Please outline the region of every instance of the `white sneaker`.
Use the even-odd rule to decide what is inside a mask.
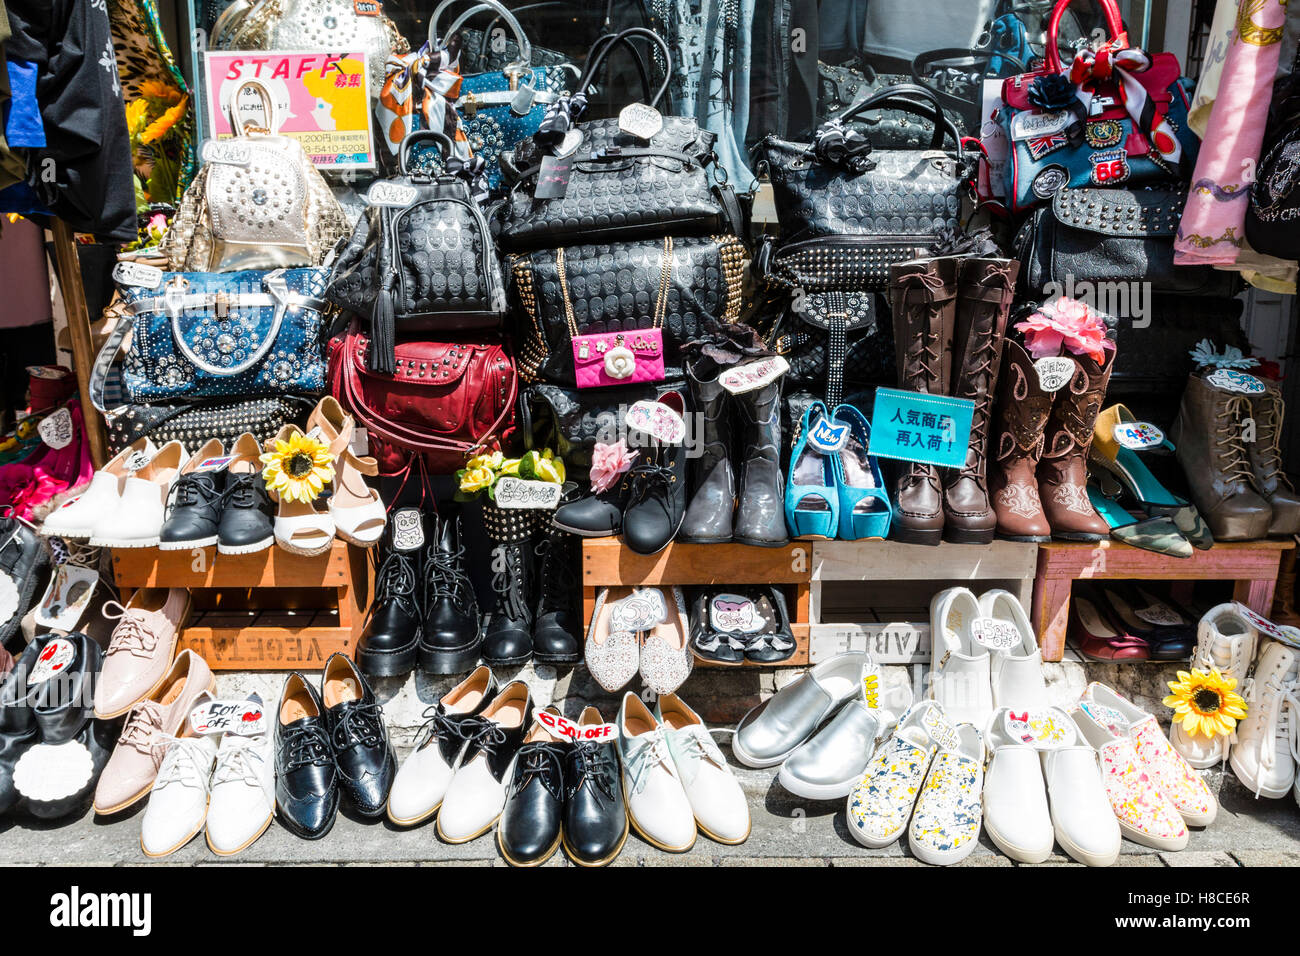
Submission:
[[[952,865],[968,857],[978,843],[982,820],[982,801],[984,750],[980,732],[972,724],[960,724],[956,729],[957,744],[942,746],[931,762],[929,773],[918,797],[908,832],[909,847],[917,858],[933,865]]]
[[[930,697],[941,705],[946,716],[954,723],[971,723],[982,728],[993,712],[990,653],[986,647],[975,640],[974,625],[984,616],[979,602],[968,588],[950,588],[940,592],[932,599],[930,612],[932,656]]]
[[[144,467],[124,478],[120,502],[116,507],[98,516],[90,540],[91,546],[117,548],[145,548],[157,546],[162,526],[165,520],[166,504],[173,484],[187,458],[186,451],[178,441],[168,442]]]
[[[244,850],[259,838],[271,824],[275,809],[275,774],[272,736],[267,730],[270,721],[263,712],[260,732],[240,734],[227,732],[221,739],[213,772],[206,826],[206,840],[211,850],[219,856],[231,856]],[[254,692],[247,701],[262,707],[261,697]]]
[[[987,745],[991,753],[983,788],[984,826],[995,845],[1011,858],[1022,863],[1041,863],[1050,856],[1054,841],[1054,832],[1039,750],[1075,742],[1075,734],[1068,715],[1054,708],[1019,712],[1003,707],[995,712],[986,730]]]
[[[958,746],[959,739],[953,726],[938,703],[929,700],[918,702],[904,714],[892,736],[874,755],[861,779],[848,796],[846,817],[850,832],[862,845],[881,849],[897,840],[904,832],[935,752],[941,744],[949,749]]]
[[[1118,860],[1122,841],[1122,831],[1103,784],[1097,751],[1087,744],[1080,742],[1043,752],[1042,758],[1052,822],[1057,843],[1072,859],[1090,866],[1110,866]]]
[[[1238,681],[1238,692],[1244,694],[1246,678],[1259,640],[1258,630],[1230,602],[1217,606],[1206,613],[1199,622],[1197,645],[1189,666],[1207,671],[1217,667],[1223,675]],[[1191,735],[1176,721],[1171,728],[1170,742],[1194,769],[1211,768],[1227,759],[1231,746],[1231,738],[1222,736],[1207,737],[1201,734]]]
[[[193,733],[187,713],[180,736],[174,739],[164,754],[143,815],[141,830],[141,847],[146,856],[163,857],[181,848],[203,829],[208,809],[210,781],[218,747],[211,735]],[[195,700],[195,707],[213,700],[211,694],[206,691]]]
[[[468,842],[491,829],[501,815],[512,774],[513,760],[502,760],[501,755],[508,746],[511,752],[516,751],[532,720],[532,705],[528,684],[515,680],[503,689],[476,720],[478,729],[467,732],[467,741],[438,814],[436,832],[444,842],[455,844]]]
[[[117,454],[101,469],[94,473],[86,490],[69,504],[50,513],[45,519],[41,528],[42,535],[83,541],[91,537],[98,522],[106,515],[113,513],[120,505],[122,489],[128,475],[141,468],[156,454],[157,449],[147,436],[138,440]]]
[[[415,747],[398,769],[387,802],[387,818],[398,826],[414,826],[436,813],[444,800],[466,744],[456,730],[464,720],[482,712],[495,695],[498,686],[488,666],[480,665],[471,675],[444,695],[437,704],[425,711],[426,722],[417,738]]]
[[[1268,640],[1263,643],[1245,696],[1248,704],[1247,716],[1237,726],[1235,743],[1231,748],[1230,763],[1238,779],[1256,795],[1274,799],[1284,797],[1296,781],[1297,765],[1293,749],[1300,717],[1300,651],[1278,641]]]
[[[685,852],[694,845],[697,833],[696,817],[671,754],[665,729],[635,693],[628,692],[624,697],[618,716],[619,736],[618,743],[622,765],[624,794],[630,823],[645,840],[658,848],[670,852]]]
[[[1048,707],[1047,691],[1042,671],[1042,655],[1029,619],[1018,598],[1007,590],[995,589],[984,593],[979,599],[983,620],[975,632],[977,640],[982,636],[994,645],[990,648],[991,688],[994,707],[1014,707],[1017,711],[1042,710]]]
[[[658,697],[655,717],[663,725],[669,750],[699,829],[716,842],[732,845],[743,843],[750,835],[751,823],[748,805],[743,789],[699,716],[674,693]]]

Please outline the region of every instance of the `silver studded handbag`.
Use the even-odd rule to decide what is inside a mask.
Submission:
[[[348,230],[345,214],[326,183],[295,139],[274,134],[278,127],[275,103],[263,83],[249,79],[237,88],[226,107],[235,137],[207,142],[203,149],[204,166],[186,191],[176,217],[160,248],[171,270],[181,272],[222,272],[320,265],[328,251]],[[265,125],[259,133],[242,121],[239,103],[248,95],[260,99]]]
[[[409,53],[409,45],[393,23],[383,12],[381,0],[234,0],[213,25],[211,45],[214,50],[282,50],[339,52],[359,49],[365,52],[369,73],[369,94],[376,99],[384,80],[386,61],[392,53]]]

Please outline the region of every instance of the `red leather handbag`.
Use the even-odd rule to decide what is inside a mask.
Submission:
[[[445,343],[415,342],[396,345],[394,374],[386,375],[368,370],[366,357],[371,341],[355,324],[347,332],[331,340],[329,350],[329,382],[331,392],[367,431],[372,451],[383,475],[399,474],[421,456],[430,474],[452,474],[472,456],[508,446],[516,427],[517,376],[514,363],[500,342],[486,341]]]

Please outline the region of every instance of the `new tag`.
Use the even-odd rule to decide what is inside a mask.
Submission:
[[[834,424],[822,416],[811,426],[807,441],[821,452],[832,453],[842,450],[846,445],[850,432],[850,426],[846,424]]]
[[[205,164],[231,165],[236,166],[247,167],[251,164],[252,154],[250,145],[246,142],[242,142],[236,139],[228,140],[208,140],[204,145],[202,151],[202,159]]]
[[[653,107],[642,103],[633,103],[623,108],[619,115],[619,127],[621,131],[642,140],[648,141],[663,129],[663,118],[659,111]]]
[[[122,261],[116,264],[113,270],[112,276],[115,282],[121,285],[155,290],[161,287],[164,275],[163,271],[156,267],[140,263]]]
[[[1038,377],[1040,386],[1045,391],[1054,393],[1067,384],[1074,375],[1076,368],[1076,362],[1068,356],[1043,357],[1033,364]]]
[[[562,198],[566,195],[568,183],[572,172],[573,162],[572,157],[544,156],[541,163],[534,197],[538,199],[549,199]]]
[[[881,706],[880,699],[880,677],[878,669],[872,663],[863,668],[861,678],[862,684],[863,702],[869,710],[879,710]]]
[[[493,490],[495,503],[499,508],[515,510],[552,510],[557,509],[562,490],[561,485],[551,482],[521,479],[513,476],[505,476],[499,479]]]
[[[370,206],[381,206],[397,208],[404,208],[410,205],[418,195],[418,191],[415,186],[378,180],[371,184],[365,196],[365,203]]]

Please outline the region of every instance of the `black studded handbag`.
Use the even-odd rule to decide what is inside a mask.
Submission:
[[[757,147],[771,181],[780,229],[780,248],[771,266],[779,272],[783,258],[808,252],[803,258],[835,259],[847,279],[857,275],[856,289],[883,289],[888,279],[888,267],[934,245],[941,234],[958,230],[963,188],[970,178],[971,158],[964,153],[957,129],[945,116],[933,91],[915,84],[902,84],[872,95],[820,126],[812,143],[796,143],[768,135]],[[927,117],[934,128],[927,149],[880,149],[849,123],[881,105]]]
[[[371,343],[368,360],[372,371],[390,374],[394,371],[396,331],[458,332],[499,327],[507,309],[500,265],[488,223],[472,193],[470,167],[452,158],[443,172],[408,171],[408,158],[413,147],[423,140],[435,140],[449,157],[452,143],[444,133],[423,129],[406,135],[399,150],[400,176],[372,183],[366,195],[367,209],[337,255],[325,294],[328,300],[344,309],[370,317]]]
[[[195,449],[215,437],[228,447],[244,432],[252,433],[260,442],[271,438],[287,423],[304,423],[316,399],[293,395],[278,395],[241,400],[221,400],[181,404],[134,404],[115,409],[105,416],[108,444],[114,454],[146,435],[158,446],[173,440],[179,441],[188,449]]]
[[[1186,197],[1185,187],[1159,185],[1134,188],[1063,188],[1053,196],[1051,202],[1033,212],[1023,224],[1014,242],[1015,256],[1021,260],[1020,283],[1023,294],[1038,296],[1058,294],[1079,298],[1101,294],[1127,297],[1149,291],[1167,294],[1226,297],[1236,294],[1236,275],[1206,266],[1175,266],[1173,245]],[[1126,297],[1122,309],[1093,300],[1101,312],[1126,311],[1131,307]]]
[[[716,165],[713,133],[701,129],[693,117],[661,115],[657,109],[669,84],[668,76],[652,96],[647,73],[642,73],[644,101],[624,108],[619,117],[579,121],[586,111],[586,94],[611,50],[639,36],[655,43],[666,63],[670,55],[664,40],[648,29],[635,27],[600,38],[592,48],[576,93],[551,107],[538,133],[521,141],[508,161],[512,186],[501,210],[501,246],[514,250],[665,236],[696,236],[730,232],[740,235],[742,218],[734,192],[725,183],[725,171]]]

